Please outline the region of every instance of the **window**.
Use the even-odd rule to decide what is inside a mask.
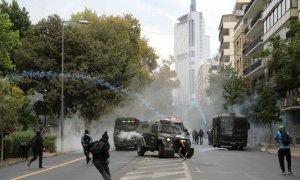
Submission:
[[[265,20],[264,23],[264,35],[267,31],[267,26],[266,28],[267,22],[266,24],[267,20]]]
[[[286,2],[286,11],[288,11],[291,7],[291,2],[290,1],[292,0],[285,0]]]
[[[277,8],[278,10],[278,18],[279,20],[282,16],[282,4],[281,2]]]
[[[274,25],[276,23],[278,19],[278,16],[277,7],[274,11]]]
[[[282,4],[282,15],[284,15],[286,11],[285,7],[286,9],[285,1],[287,0],[283,0],[281,4]]]
[[[271,13],[270,18],[270,26],[271,28],[274,24],[274,13],[275,12]]]

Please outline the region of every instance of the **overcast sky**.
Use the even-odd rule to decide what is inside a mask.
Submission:
[[[57,14],[64,19],[68,20],[71,14],[82,11],[86,8],[93,10],[99,15],[105,14],[106,15],[122,15],[129,12],[131,14],[140,21],[142,29],[142,35],[146,36],[149,40],[149,44],[153,47],[161,58],[166,58],[170,55],[173,55],[174,49],[174,25],[177,21],[177,18],[187,13],[189,10],[191,0],[17,0],[21,7],[25,7],[29,14],[31,20],[34,24],[43,18],[46,18],[48,15]],[[211,57],[216,53],[219,46],[218,35],[218,28],[222,14],[231,14],[232,12],[235,0],[196,0],[197,6],[197,11],[203,12],[203,16],[205,21],[205,27],[206,34],[210,36],[211,42]],[[13,0],[6,0],[7,2],[11,2]]]

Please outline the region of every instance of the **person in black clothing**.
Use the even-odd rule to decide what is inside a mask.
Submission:
[[[91,143],[93,142],[91,136],[89,135],[89,131],[87,130],[85,130],[84,134],[81,139],[81,143],[83,148],[84,154],[86,156],[86,160],[87,164],[89,163],[91,159],[89,155],[89,151],[87,150],[87,146]]]
[[[213,135],[211,130],[208,130],[207,133],[208,137],[208,141],[209,145],[212,145],[212,137]]]
[[[203,139],[204,133],[202,129],[200,129],[198,133],[198,135],[200,138],[200,145],[204,144],[203,143]]]
[[[33,157],[28,163],[28,168],[31,164],[31,163],[37,159],[38,156],[39,158],[39,168],[43,168],[42,164],[43,156],[43,152],[44,148],[43,143],[43,139],[41,133],[41,131],[39,130],[37,131],[36,132],[36,136],[32,138],[30,145],[32,149]]]
[[[105,180],[111,180],[111,176],[110,171],[108,165],[110,163],[109,158],[110,157],[109,153],[110,145],[108,141],[109,137],[108,136],[107,131],[105,131],[102,136],[102,137],[99,141],[100,144],[102,144],[102,148],[101,153],[96,153],[98,154],[92,153],[92,161],[94,165],[98,170],[101,174]],[[87,146],[87,150],[90,151],[90,150],[96,142],[97,143],[99,142],[95,141]]]

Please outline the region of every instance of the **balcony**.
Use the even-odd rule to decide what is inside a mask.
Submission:
[[[244,48],[243,53],[246,57],[250,52],[251,52],[253,51],[255,47],[260,46],[258,45],[262,44],[263,41],[260,35],[259,37],[257,37],[254,41],[249,44],[248,45],[248,46]]]
[[[285,111],[287,111],[300,110],[300,96],[298,97],[287,97],[281,100],[280,104],[281,102],[281,105],[282,109],[280,110]]]
[[[252,5],[255,1],[256,0],[251,0],[245,9],[245,14],[246,14]]]
[[[247,68],[243,70],[243,74],[244,78],[254,78],[259,77],[264,74],[264,66],[261,59],[259,59],[259,60]]]
[[[256,22],[260,19],[261,19],[262,15],[262,11],[261,10],[251,22],[251,27],[253,27]]]

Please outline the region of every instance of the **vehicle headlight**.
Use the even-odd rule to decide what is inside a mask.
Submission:
[[[170,138],[166,138],[166,141],[171,141],[171,139]]]

